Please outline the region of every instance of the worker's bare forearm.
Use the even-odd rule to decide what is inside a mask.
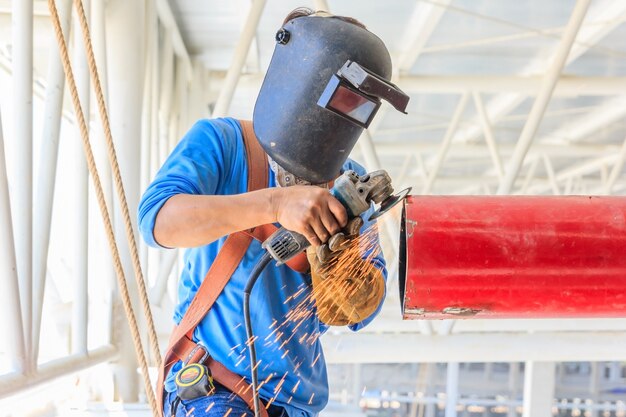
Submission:
[[[257,191],[235,195],[197,195],[179,194],[172,197],[164,204],[157,216],[154,229],[154,237],[159,244],[166,247],[195,247],[205,245],[234,232],[277,221],[273,198],[274,189],[265,189]]]

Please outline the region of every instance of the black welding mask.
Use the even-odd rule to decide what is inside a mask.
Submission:
[[[308,182],[318,184],[329,181],[337,176],[361,133],[370,123],[384,99],[404,113],[409,98],[394,85],[389,82],[392,73],[391,58],[383,42],[375,35],[367,30],[338,18],[315,16],[293,18],[277,32],[275,50],[254,108],[253,122],[254,130],[264,150],[275,162],[287,171]]]

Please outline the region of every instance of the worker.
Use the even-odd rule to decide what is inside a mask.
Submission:
[[[317,415],[327,404],[329,393],[325,360],[319,338],[331,325],[347,325],[355,331],[369,323],[379,310],[385,295],[386,266],[380,251],[359,261],[373,266],[360,276],[333,277],[358,286],[362,291],[323,293],[328,259],[320,259],[319,250],[332,236],[351,227],[344,206],[328,192],[329,185],[341,173],[349,169],[365,175],[365,169],[347,157],[362,132],[374,116],[378,106],[357,89],[332,82],[343,63],[355,61],[375,77],[390,80],[392,63],[384,44],[357,20],[299,8],[287,16],[276,36],[276,48],[255,106],[252,126],[231,117],[198,121],[173,150],[143,195],[138,210],[140,231],[149,246],[164,248],[186,248],[174,317],[179,329],[186,316],[196,315],[199,322],[184,337],[173,340],[164,362],[163,412],[165,416],[253,416],[250,404],[250,368],[242,310],[243,291],[247,278],[263,251],[260,240],[247,237],[264,225],[279,224],[306,237],[312,245],[299,268],[285,265],[267,267],[251,296],[253,330],[256,337],[261,401],[269,416],[309,417]],[[207,301],[193,299],[209,276],[227,279],[208,310],[198,315],[195,306]],[[227,242],[234,236],[247,244],[237,259],[221,254],[239,246]],[[267,159],[254,159],[255,146],[267,154]],[[321,97],[332,90],[332,98],[325,105]],[[373,225],[365,220],[360,228],[361,232]],[[260,181],[263,185],[254,190],[251,184]],[[301,316],[296,320],[292,314],[299,309]],[[207,293],[218,288],[209,283]]]

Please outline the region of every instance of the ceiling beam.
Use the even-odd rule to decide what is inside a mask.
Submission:
[[[466,187],[472,185],[478,185],[497,186],[499,178],[495,176],[486,177],[478,174],[473,175],[466,175],[444,176],[439,177],[437,181],[438,186],[436,190],[437,194],[441,194],[445,191],[450,191],[454,190],[458,187]],[[558,176],[557,173],[552,181],[547,173],[542,176],[534,177],[532,185],[528,189],[528,193],[533,194],[543,194],[554,189],[554,183],[558,184],[562,184],[571,177],[575,178],[580,174],[576,173]],[[411,175],[406,177],[404,181],[407,186],[414,186],[421,185],[425,183],[424,179],[418,175]],[[596,173],[600,170],[600,166],[590,164],[582,165],[578,171],[586,172],[587,174]],[[590,186],[595,187],[601,187],[605,184],[601,179],[598,174],[597,178],[585,178],[586,183]],[[516,184],[521,186],[522,178],[519,178]],[[614,161],[618,158],[611,158],[606,160]],[[394,184],[398,186],[401,184]]]
[[[459,74],[460,75],[404,75],[399,77],[397,81],[399,86],[408,94],[457,94],[474,91],[484,93],[514,93],[526,96],[533,96],[539,93],[541,81],[541,76],[535,75],[505,75],[507,76]],[[554,92],[555,96],[573,97],[594,95],[595,96],[611,96],[623,94],[626,89],[626,77],[617,76],[613,77],[561,75],[558,79]],[[248,73],[241,76],[240,88],[258,90],[264,78],[264,73]],[[217,78],[224,77],[224,71],[216,71],[213,75]],[[478,123],[479,119],[466,121]],[[503,115],[501,119],[505,119],[508,117]]]
[[[542,80],[541,76],[533,76],[513,75],[509,76],[463,75],[448,76],[442,75],[418,75],[401,77],[399,83],[405,92],[412,93],[456,94],[471,91],[476,91],[484,93],[516,93],[531,96],[539,94]],[[557,83],[554,90],[554,95],[571,97],[593,95],[609,96],[622,94],[626,89],[626,77],[573,76],[563,75],[556,80]]]
[[[48,9],[47,3],[42,1],[34,1],[33,4],[33,15],[36,16],[46,17],[50,17],[50,13]],[[24,1],[22,0],[0,0],[0,14],[12,14],[12,7],[11,5],[12,1]]]
[[[601,319],[513,319],[482,319],[458,320],[454,328],[454,334],[491,333],[495,332],[502,333],[551,332],[626,332],[626,319],[620,318],[603,318]],[[397,308],[387,309],[387,300],[381,312],[371,324],[360,330],[358,334],[371,333],[377,334],[384,333],[419,333],[421,329],[420,324],[424,322],[433,323],[428,320],[401,320],[400,315],[400,305],[392,306]],[[341,330],[340,334],[352,332],[346,328]]]
[[[537,143],[529,152],[529,154],[546,154],[552,158],[587,158],[613,154],[620,151],[620,144],[601,144],[563,143],[559,144],[549,143]],[[377,143],[377,150],[381,157],[405,156],[412,153],[427,154],[434,154],[440,148],[440,144],[431,142],[427,143],[421,142],[392,142],[388,143]],[[447,154],[450,159],[457,158],[469,159],[488,158],[490,157],[490,151],[481,143],[464,143],[451,146]],[[498,146],[498,152],[504,156],[510,156],[514,150],[514,144],[510,143],[500,143]],[[359,152],[355,151],[354,155],[359,156]]]
[[[565,124],[561,127],[542,137],[542,140],[560,140],[566,142],[574,142],[588,139],[599,130],[605,128],[614,123],[622,121],[626,113],[626,96],[619,96],[606,101],[593,110],[574,118],[572,122]]]
[[[404,48],[404,52],[394,60],[398,69],[398,73],[403,74],[409,73],[411,69],[423,51],[431,36],[438,25],[446,10],[452,0],[443,0],[438,3],[417,2],[409,22],[406,26],[406,30],[402,39],[409,39]]]
[[[223,117],[227,115],[230,107],[231,102],[241,74],[242,69],[244,65],[249,52],[252,41],[256,34],[260,19],[266,4],[266,0],[253,0],[251,4],[245,24],[234,53],[233,58],[219,93],[213,112],[213,117]]]
[[[583,161],[569,166],[566,168],[561,170],[555,174],[555,178],[558,183],[564,182],[572,178],[597,173],[605,166],[610,166],[615,164],[619,158],[619,154],[615,154]],[[528,188],[528,194],[534,194],[544,192],[552,186],[548,183],[539,183],[533,185]]]
[[[575,142],[586,140],[592,140],[592,135],[598,131],[622,120],[626,113],[626,96],[621,96],[606,101],[594,110],[584,115],[575,118],[573,122],[563,126],[536,140],[537,144],[529,150],[529,154],[533,155],[540,151],[547,153],[551,158],[557,158],[568,155],[573,155],[582,149]],[[615,161],[620,151],[618,144],[611,152],[596,154],[596,158],[589,160],[593,153],[578,155],[588,160],[581,162],[579,161],[574,165],[556,175],[557,181],[566,181],[577,175],[586,175],[599,169],[607,162],[605,158]],[[543,148],[542,143],[557,141],[562,142],[562,155],[556,154],[548,149]],[[542,185],[532,185],[524,193],[542,193],[546,191]],[[491,176],[493,169],[484,172],[483,176]],[[454,150],[460,144],[454,144],[450,150]],[[500,148],[501,151],[506,152],[508,148]],[[583,145],[587,147],[596,145]],[[602,189],[597,192],[602,194]]]
[[[534,141],[535,136],[551,98],[561,72],[565,64],[589,7],[591,0],[578,0],[575,5],[566,29],[552,62],[548,70],[542,79],[540,91],[532,107],[527,120],[516,144],[516,149],[509,161],[505,171],[505,175],[497,190],[497,195],[505,195],[511,192],[529,149]]]
[[[578,35],[577,42],[572,48],[565,63],[566,66],[584,54],[602,39],[618,27],[626,16],[626,2],[619,0],[607,0],[597,2],[590,8],[587,20],[590,24],[583,25]],[[526,95],[514,93],[500,94],[490,100],[487,106],[489,118],[493,123],[497,123],[500,119],[508,114],[526,99]],[[452,142],[467,142],[481,135],[482,131],[478,117],[472,125],[459,131]],[[532,61],[518,72],[519,75],[531,75],[546,72],[546,62],[543,54],[538,54],[537,58]],[[599,21],[608,23],[604,25],[594,24]]]
[[[435,161],[431,169],[429,170],[427,180],[422,189],[422,194],[429,194],[450,147],[452,138],[456,131],[469,99],[469,94],[465,93],[461,97],[457,105],[451,121],[438,151],[436,157]]]
[[[167,0],[156,0],[157,15],[165,28],[167,33],[172,37],[172,43],[175,53],[182,61],[188,82],[193,79],[193,70],[188,52],[185,44],[183,40],[177,23],[170,6]]]

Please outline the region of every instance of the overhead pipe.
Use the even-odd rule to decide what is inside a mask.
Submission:
[[[400,288],[403,318],[408,319],[501,318],[577,318],[626,317],[626,197],[595,197],[579,196],[557,197],[414,196],[408,198],[404,208],[400,241]]]

